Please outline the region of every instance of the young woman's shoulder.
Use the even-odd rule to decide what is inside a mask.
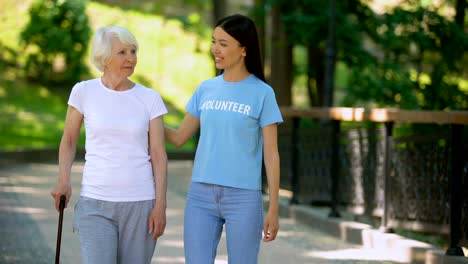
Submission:
[[[254,75],[252,74],[249,79],[249,81],[253,83],[257,89],[261,90],[261,91],[269,93],[272,92],[274,93],[274,91],[272,87],[267,83],[261,80]]]
[[[214,84],[218,84],[223,81],[223,76],[221,75],[219,75],[212,78],[208,79],[207,79],[201,82],[199,86],[209,86]]]
[[[196,89],[197,92],[203,91],[210,90],[210,88],[214,88],[218,87],[222,84],[223,80],[223,79],[222,75],[218,75],[218,76],[208,79],[205,80],[200,83]]]

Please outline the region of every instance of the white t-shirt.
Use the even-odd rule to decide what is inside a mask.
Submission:
[[[167,113],[167,109],[159,93],[153,90],[138,84],[129,90],[121,91],[112,90],[104,86],[100,78],[77,83],[72,89],[68,104],[83,114],[86,136],[86,146],[85,164],[83,173],[81,195],[87,197],[107,201],[135,201],[150,200],[155,198],[155,186],[149,152],[148,134],[150,120]]]

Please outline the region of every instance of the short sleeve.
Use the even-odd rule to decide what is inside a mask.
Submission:
[[[76,109],[82,114],[83,114],[83,100],[84,86],[84,82],[80,82],[76,84],[73,87],[69,97],[68,104]]]
[[[168,113],[168,111],[159,93],[155,92],[155,94],[150,112],[150,120],[151,120],[160,116]]]
[[[276,98],[274,92],[272,88],[268,89],[265,95],[262,111],[260,115],[259,122],[261,127],[263,127],[276,123],[282,123],[283,121],[279,107],[277,103]]]
[[[186,105],[186,111],[197,118],[200,119],[200,109],[199,105],[200,99],[200,87],[198,87]]]

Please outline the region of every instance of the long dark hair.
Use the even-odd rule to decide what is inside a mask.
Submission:
[[[246,67],[248,72],[253,74],[262,81],[266,82],[263,69],[259,44],[258,36],[255,24],[251,19],[243,15],[237,14],[224,17],[217,21],[215,27],[220,27],[228,34],[238,41],[242,47],[246,47],[246,54],[245,61]]]

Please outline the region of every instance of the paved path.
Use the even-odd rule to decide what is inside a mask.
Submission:
[[[51,188],[54,184],[58,173],[56,164],[37,163],[27,164],[8,164],[0,167],[0,263],[29,263],[44,264],[54,263],[55,255],[58,215],[52,204],[52,199],[49,194]],[[281,230],[276,241],[269,243],[262,243],[259,264],[282,263],[331,263],[335,264],[354,263],[358,264],[395,263],[386,260],[384,254],[363,249],[355,245],[347,244],[310,226],[296,223],[294,219],[286,218],[280,218],[280,224]],[[165,234],[158,242],[152,263],[166,263],[171,264],[184,263],[183,246],[183,211],[192,163],[188,161],[170,161],[169,166],[169,181],[167,218],[168,222]],[[77,237],[72,233],[71,222],[73,209],[79,193],[80,174],[83,167],[83,162],[76,162],[73,168],[73,194],[69,207],[65,211],[62,237],[61,256],[61,263],[76,264],[81,262]],[[227,258],[225,242],[223,235],[218,250],[217,264],[227,263]]]

